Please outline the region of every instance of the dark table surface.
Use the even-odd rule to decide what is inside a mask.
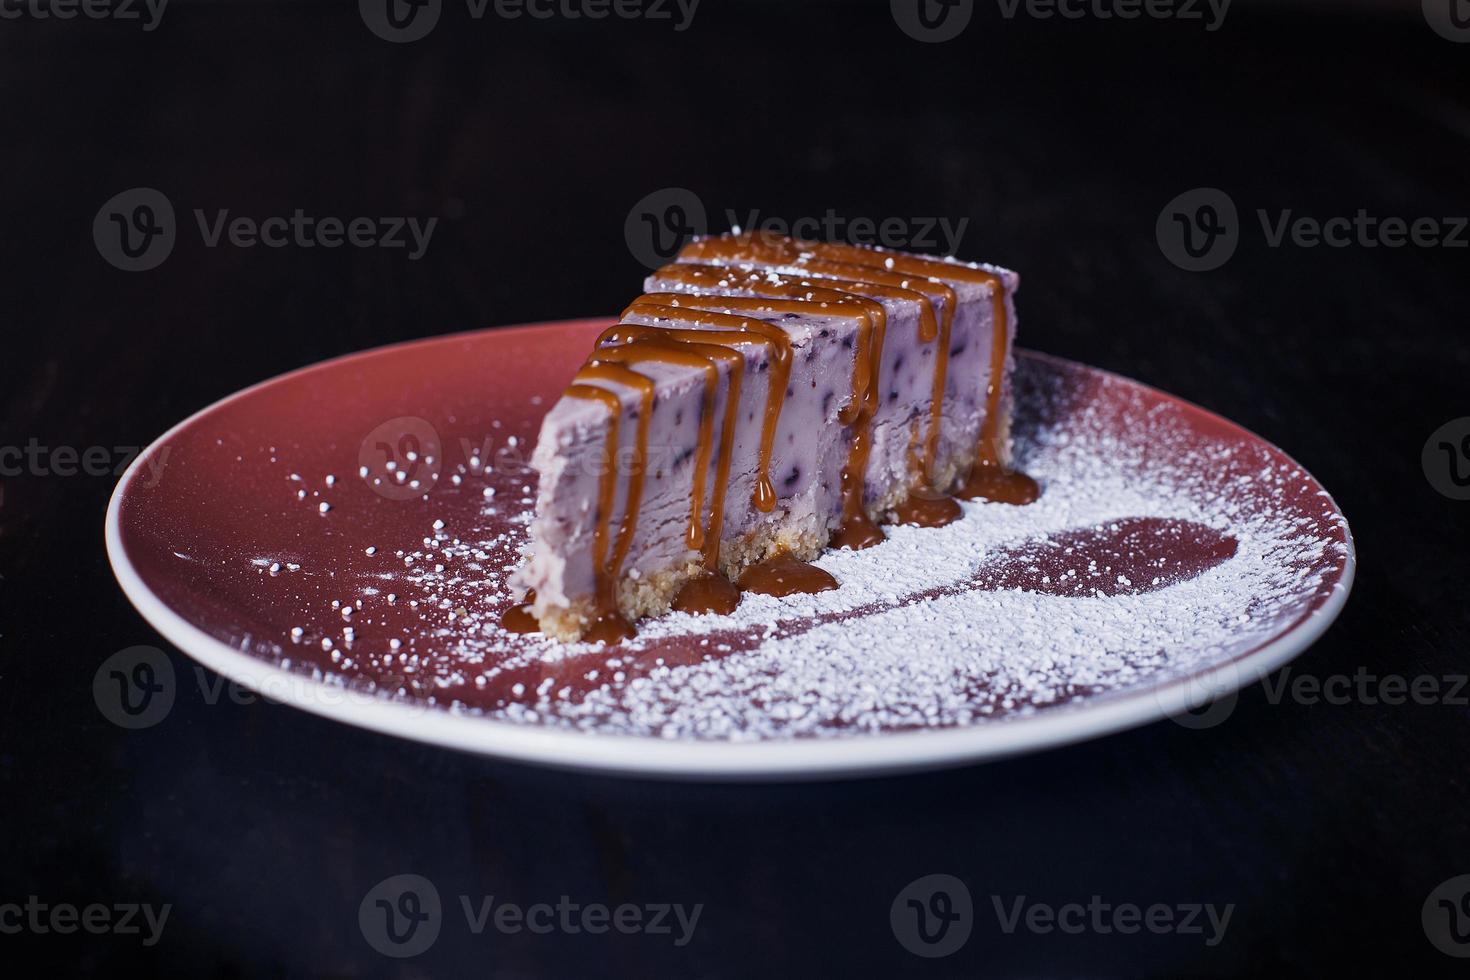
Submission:
[[[352,5],[170,4],[155,31],[121,20],[0,19],[0,445],[46,449],[0,487],[0,902],[172,906],[159,942],[124,934],[0,933],[0,962],[38,954],[60,974],[136,969],[167,975],[933,975],[1025,976],[1430,975],[1466,969],[1431,943],[1420,910],[1439,884],[1470,871],[1470,713],[1454,679],[1470,672],[1468,504],[1436,492],[1420,462],[1431,432],[1470,411],[1470,249],[1272,244],[1256,213],[1446,219],[1470,214],[1470,46],[1438,37],[1412,3],[1383,16],[1340,3],[1301,10],[1239,2],[1216,31],[1182,20],[1041,19],[982,3],[960,38],[924,45],[900,32],[886,5],[704,2],[686,31],[664,20],[474,19],[451,3],[428,38],[398,45],[375,38]],[[735,213],[970,219],[959,252],[1021,269],[1024,344],[1122,372],[1204,404],[1279,443],[1330,487],[1354,527],[1361,570],[1342,619],[1291,667],[1294,675],[1435,678],[1445,695],[1430,704],[1383,704],[1373,680],[1336,705],[1247,689],[1227,724],[1197,731],[1167,721],[1079,746],[989,765],[875,781],[767,786],[652,783],[539,770],[396,741],[278,706],[210,701],[207,685],[183,684],[170,716],[142,732],[112,726],[93,703],[92,675],[118,649],[164,642],[123,599],[102,551],[102,517],[114,477],[56,474],[54,449],[104,447],[109,466],[198,408],[263,378],[343,352],[456,330],[612,312],[633,294],[641,268],[623,234],[630,207],[668,186],[697,193],[717,230]],[[441,221],[424,257],[378,248],[207,248],[192,221],[194,208],[240,215],[433,215]],[[516,902],[703,904],[694,936],[472,933],[459,896]],[[1222,942],[1193,934],[1044,933],[1000,928],[992,897],[1033,901],[1234,906]],[[375,883],[402,872],[433,880],[447,909],[438,942],[413,960],[380,957],[358,929],[358,905]],[[889,929],[889,904],[908,882],[935,872],[965,881],[976,908],[968,944],[943,960],[912,956]],[[1199,186],[1223,189],[1239,209],[1239,249],[1220,269],[1189,273],[1169,262],[1154,233],[1166,202]],[[122,272],[102,259],[92,219],[115,193],[157,187],[179,214],[175,250],[151,272]]]

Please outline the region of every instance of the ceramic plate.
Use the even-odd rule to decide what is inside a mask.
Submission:
[[[1045,488],[1031,508],[970,503],[964,521],[943,529],[894,528],[884,546],[820,559],[845,585],[820,597],[749,597],[734,617],[676,617],[649,623],[627,648],[564,647],[499,629],[499,614],[515,601],[506,579],[524,542],[535,478],[527,463],[540,420],[607,321],[575,321],[469,333],[364,352],[290,373],[236,394],[180,423],[142,454],[118,484],[106,518],[107,551],[122,589],[146,619],[190,658],[264,695],[338,721],[451,748],[555,766],[688,778],[822,778],[953,765],[1064,744],[1183,713],[1276,669],[1319,637],[1345,604],[1355,566],[1349,528],[1324,488],[1281,450],[1197,406],[1104,371],[1026,351],[1017,356],[1016,458]]]

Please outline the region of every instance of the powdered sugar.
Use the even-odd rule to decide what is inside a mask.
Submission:
[[[374,586],[350,597],[356,634],[340,638],[352,658],[316,658],[317,669],[353,686],[520,723],[663,737],[748,740],[965,725],[1044,710],[1226,661],[1278,634],[1329,588],[1346,555],[1345,527],[1309,476],[1264,445],[1223,431],[1207,437],[1183,410],[1119,379],[1036,361],[1018,371],[1017,460],[1045,488],[1041,500],[1028,507],[966,503],[964,520],[941,529],[890,527],[886,544],[861,552],[830,552],[818,562],[842,583],[837,591],[779,599],[749,594],[730,617],[673,615],[641,624],[638,639],[616,647],[559,644],[503,631],[499,614],[517,599],[505,582],[518,561],[529,516],[525,474],[487,474],[490,485],[453,490],[461,504],[408,541],[362,540],[355,549],[382,565]],[[1227,556],[1186,574],[1162,551],[1145,572],[1121,571],[1066,543],[1076,529],[1118,529],[1129,518],[1171,518],[1233,542]],[[1070,578],[1068,596],[984,584],[976,575],[1009,562],[1036,562],[1038,554]],[[1030,568],[1028,581],[1050,583],[1050,572]]]

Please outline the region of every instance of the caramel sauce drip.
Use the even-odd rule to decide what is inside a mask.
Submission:
[[[795,267],[813,274],[926,294],[921,309],[918,340],[922,343],[938,341],[930,403],[929,428],[924,445],[923,466],[918,478],[927,490],[941,432],[942,407],[947,375],[951,332],[958,299],[952,287],[940,281],[929,267],[946,265],[921,258],[897,263],[900,257],[854,246],[801,242],[773,235],[751,234],[707,239],[689,244],[681,256],[738,263],[752,262]],[[940,296],[939,310],[927,293]]]
[[[748,233],[706,239],[689,244],[680,256],[697,261],[755,261],[775,264],[796,263],[807,269],[827,263],[849,264],[932,279],[944,278],[986,286],[991,301],[993,330],[986,410],[981,426],[973,469],[960,491],[961,496],[1018,504],[1030,503],[1040,496],[1039,486],[1031,478],[1007,468],[1000,426],[1003,375],[1009,352],[1009,331],[1003,282],[998,274],[964,264],[895,253],[854,245],[800,241],[766,233]],[[930,439],[937,439],[937,425],[931,424]],[[926,455],[932,464],[932,452],[926,444]],[[942,384],[935,385],[942,397]]]
[[[672,318],[746,333],[753,342],[760,338],[768,342],[767,353],[770,374],[758,461],[757,481],[752,504],[762,513],[772,512],[777,498],[769,474],[776,430],[789,381],[791,366],[791,348],[789,336],[781,328],[759,319],[704,311],[689,311],[654,303],[635,302],[623,312],[623,317],[639,315],[655,318]]]
[[[530,590],[526,595],[523,603],[505,610],[500,619],[500,626],[507,631],[520,634],[536,633],[540,631],[540,627],[532,612],[532,607],[536,599],[535,590]]]
[[[739,578],[738,583],[741,590],[780,597],[796,594],[813,594],[838,588],[839,584],[835,578],[822,569],[784,554],[780,554],[746,568]]]
[[[750,335],[737,331],[708,331],[669,329],[633,324],[619,324],[605,331],[598,339],[597,346],[639,343],[652,339],[684,345],[689,351],[699,354],[716,373],[713,379],[707,374],[703,414],[700,421],[699,470],[695,477],[691,523],[687,538],[691,549],[700,550],[706,571],[717,571],[726,497],[733,450],[733,438],[736,424],[746,358],[733,345],[750,340]],[[724,360],[729,370],[729,376],[715,483],[711,493],[708,524],[697,533],[699,509],[703,502],[703,474],[707,472],[711,438],[709,422],[712,418],[714,389],[718,381],[715,360]]]
[[[953,497],[945,494],[932,495],[932,491],[915,488],[893,510],[899,524],[927,527],[940,527],[950,524],[963,517],[963,509]]]
[[[875,308],[876,324],[872,337],[871,376],[864,412],[854,423],[848,461],[841,472],[843,516],[830,541],[831,546],[859,550],[882,543],[885,539],[881,530],[867,515],[864,505],[865,478],[871,451],[871,423],[881,401],[880,370],[887,329],[886,308],[873,297],[916,302],[920,308],[919,338],[937,338],[941,320],[931,295],[899,284],[908,280],[859,267],[827,263],[797,266],[777,272],[693,263],[677,263],[663,267],[653,276],[656,280],[679,283],[692,289],[737,289],[759,295],[788,296],[808,289],[829,288],[864,299]],[[942,290],[943,284],[925,284]],[[842,275],[863,277],[841,279]]]
[[[711,613],[727,615],[737,609],[740,599],[740,590],[721,573],[714,571],[693,579],[684,584],[673,600],[672,609],[695,615]]]
[[[880,373],[887,322],[886,309],[875,297],[917,301],[920,311],[918,341],[937,344],[929,417],[921,458],[908,454],[919,479],[894,512],[900,523],[941,526],[962,516],[958,503],[930,487],[938,446],[957,294],[941,277],[987,285],[994,325],[991,376],[975,466],[965,485],[965,494],[1018,503],[1029,502],[1039,493],[1033,480],[1003,468],[999,413],[1008,335],[1003,286],[997,275],[967,266],[853,246],[802,242],[776,236],[735,235],[695,242],[655,277],[697,289],[737,289],[750,296],[714,296],[680,292],[645,294],[622,315],[682,321],[714,330],[676,329],[623,322],[603,333],[592,358],[578,373],[564,395],[603,402],[610,414],[593,547],[597,616],[583,636],[588,641],[616,642],[636,634],[617,609],[616,589],[637,525],[644,486],[654,382],[628,366],[656,361],[700,370],[704,382],[686,542],[702,556],[705,574],[686,583],[674,600],[675,609],[694,613],[734,611],[741,589],[779,596],[825,591],[839,586],[830,574],[783,553],[744,570],[737,588],[717,571],[744,359],[738,344],[763,344],[770,370],[753,505],[768,514],[777,502],[769,474],[775,434],[790,377],[792,357],[789,335],[777,325],[743,313],[775,315],[826,313],[858,322],[850,400],[838,413],[838,422],[854,427],[849,457],[842,471],[843,521],[831,540],[836,547],[867,548],[885,539],[863,510],[865,476],[871,449],[871,423],[881,402]],[[621,398],[589,380],[623,385],[639,391],[640,407],[624,517],[615,542],[609,540],[616,494]],[[713,447],[713,429],[721,360],[730,367],[720,451],[707,521],[700,521]],[[535,631],[530,601],[506,611],[501,624],[517,633]],[[721,263],[781,266],[780,271],[735,270]]]
[[[933,470],[941,433],[943,401],[947,381],[953,323],[959,300],[952,287],[934,280],[890,271],[884,268],[844,262],[810,260],[800,263],[800,268],[820,276],[840,277],[857,287],[871,290],[878,287],[917,298],[920,302],[919,343],[937,343],[929,409],[929,423],[920,465],[915,469],[920,491],[931,492]]]
[[[1024,473],[1010,468],[1004,458],[1000,426],[1001,383],[1008,354],[1009,335],[1003,285],[998,276],[978,270],[969,270],[987,275],[992,309],[993,334],[989,383],[987,387],[987,411],[981,427],[975,460],[960,493],[968,499],[981,499],[1018,506],[1033,503],[1040,497],[1040,487],[1034,479]]]
[[[620,364],[594,359],[584,365],[565,392],[564,396],[601,402],[609,410],[609,424],[604,450],[604,468],[600,480],[598,511],[594,531],[593,554],[597,617],[584,635],[585,640],[611,643],[634,636],[635,631],[618,612],[616,590],[622,567],[636,527],[643,489],[649,419],[652,412],[654,385],[650,379]],[[617,483],[617,460],[622,402],[612,390],[585,383],[590,381],[610,382],[633,388],[639,392],[640,408],[637,421],[635,450],[629,477],[625,514],[609,558],[609,537]]]
[[[683,254],[734,262],[764,263],[839,283],[849,288],[917,301],[920,311],[918,334],[919,343],[937,343],[928,417],[928,426],[922,453],[915,466],[915,495],[932,503],[922,511],[930,520],[938,520],[940,507],[932,502],[940,496],[933,488],[934,465],[942,432],[943,400],[947,382],[953,323],[959,299],[951,286],[926,276],[918,276],[881,265],[845,261],[867,251],[849,247],[833,256],[844,261],[815,257],[787,239],[787,244],[768,236],[754,241],[747,237],[711,239],[691,244]],[[862,548],[882,542],[882,532],[867,518],[861,500],[870,448],[870,426],[866,424],[854,431],[854,442],[848,465],[843,472],[844,519],[833,539],[833,546]],[[746,273],[746,283],[726,271],[723,282],[741,288],[755,288],[759,273]],[[678,277],[678,263],[657,274]],[[872,387],[878,389],[876,365]],[[687,263],[695,268],[721,269]],[[950,521],[960,512],[955,507]]]
[[[984,499],[992,502],[1016,505],[1025,505],[1035,502],[1041,495],[1039,484],[1025,473],[990,463],[978,457],[959,493],[967,499]]]
[[[738,606],[740,590],[718,572],[718,549],[722,528],[722,493],[727,489],[733,436],[744,357],[732,347],[740,343],[765,342],[772,369],[771,383],[782,397],[789,379],[790,347],[786,333],[768,324],[752,329],[749,320],[720,310],[703,310],[687,304],[692,297],[675,294],[651,294],[632,303],[623,315],[676,320],[729,328],[706,331],[621,323],[600,335],[594,365],[616,362],[624,365],[659,361],[699,368],[705,376],[689,538],[690,548],[704,547],[705,574],[686,583],[674,599],[673,608],[690,613],[730,613]],[[836,580],[821,570],[785,557],[747,569],[753,589],[780,595],[836,588]],[[731,357],[732,384],[727,396],[719,466],[709,527],[695,535],[709,462],[718,375],[716,357]],[[781,297],[743,302],[735,297],[705,304],[757,312],[812,312],[811,301]],[[865,360],[854,379],[862,385],[854,391],[853,403],[862,407],[875,402],[869,395],[870,361]],[[603,614],[583,638],[618,640],[616,623]],[[867,326],[863,346],[871,354],[872,320],[866,309],[856,314]],[[771,439],[762,434],[763,469],[768,472]],[[646,404],[641,420],[640,460],[646,452]],[[614,564],[606,567],[615,582],[622,563],[617,555]],[[769,394],[767,427],[773,430],[779,407],[771,414]],[[857,305],[835,294],[826,301]],[[599,528],[604,542],[607,534],[599,516]],[[614,635],[603,637],[599,631],[610,628]],[[606,484],[602,496],[610,496]]]
[[[929,527],[938,527],[948,525],[963,516],[963,510],[956,500],[948,495],[931,490],[927,480],[913,485],[904,499],[892,508],[896,524]],[[919,441],[918,425],[911,426],[909,442],[906,450],[911,470],[918,470],[922,464],[914,450]]]
[[[840,473],[843,509],[842,519],[831,540],[833,546],[860,550],[883,542],[884,535],[868,517],[863,506],[864,479],[871,448],[871,422],[881,401],[879,377],[887,323],[887,310],[880,302],[839,287],[861,288],[861,283],[825,280],[821,286],[807,280],[773,282],[770,276],[748,275],[732,285],[728,269],[687,264],[670,266],[658,273],[657,278],[671,279],[696,289],[739,288],[754,296],[706,296],[695,293],[650,294],[649,298],[675,306],[783,313],[831,312],[829,303],[860,308],[851,401],[838,416],[839,423],[853,426],[852,441],[847,461]]]
[[[844,425],[853,424],[861,413],[862,404],[875,380],[872,359],[872,337],[876,318],[887,316],[880,304],[834,289],[809,287],[785,290],[778,296],[702,296],[686,293],[649,293],[639,298],[634,305],[657,304],[675,308],[734,315],[742,313],[779,315],[794,314],[798,315],[825,314],[853,320],[858,324],[860,340],[856,348],[850,400],[839,412],[838,421]],[[847,307],[841,310],[830,309],[834,305]],[[870,307],[877,307],[876,317]]]
[[[627,364],[653,361],[679,365],[699,370],[703,375],[704,381],[699,419],[689,521],[686,533],[686,541],[690,550],[703,551],[706,533],[700,518],[704,499],[706,480],[713,447],[713,428],[719,380],[718,368],[713,358],[671,339],[645,334],[632,343],[600,349],[597,356],[600,360]]]

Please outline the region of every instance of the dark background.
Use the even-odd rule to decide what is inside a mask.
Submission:
[[[1022,342],[1157,384],[1245,424],[1297,457],[1331,489],[1352,523],[1361,560],[1357,588],[1341,620],[1292,667],[1296,674],[1463,675],[1467,670],[1467,507],[1432,490],[1419,459],[1430,432],[1469,411],[1470,250],[1267,247],[1254,211],[1443,218],[1470,213],[1470,47],[1437,37],[1411,2],[1394,10],[1235,4],[1217,33],[1195,23],[1005,20],[986,2],[959,40],[925,46],[899,32],[885,5],[703,2],[689,31],[644,21],[472,21],[453,3],[429,38],[397,46],[370,35],[354,7],[176,4],[152,33],[122,22],[0,20],[0,445],[139,447],[203,405],[270,375],[363,347],[457,330],[612,312],[635,293],[640,270],[622,234],[633,203],[669,185],[695,190],[719,230],[722,211],[971,218],[959,252],[1022,270]],[[0,483],[0,901],[173,903],[160,944],[125,936],[0,935],[0,963],[38,955],[57,974],[140,969],[161,975],[822,976],[1009,976],[1446,975],[1466,967],[1431,947],[1419,918],[1432,888],[1470,870],[1470,714],[1463,705],[1275,704],[1253,686],[1225,725],[1199,732],[1166,722],[1085,745],[953,772],[870,781],[788,786],[692,786],[588,777],[498,763],[369,734],[279,706],[211,704],[188,682],[162,725],[128,733],[101,717],[90,694],[97,664],[122,647],[164,643],[125,602],[102,553],[102,515],[114,478],[27,474]],[[357,904],[375,882],[403,871],[429,876],[452,906],[460,893],[512,901],[704,903],[692,943],[651,936],[469,936],[453,907],[437,945],[414,961],[380,958],[358,932]],[[439,215],[441,224],[421,262],[389,250],[204,247],[188,213],[195,207],[241,214]],[[1048,902],[1235,903],[1225,941],[1209,949],[1198,936],[1002,934],[989,895]],[[977,902],[976,930],[960,953],[934,962],[907,954],[888,929],[888,904],[908,881],[937,871],[964,879]],[[126,274],[101,260],[90,227],[103,201],[136,185],[162,189],[181,215],[179,246],[159,269]],[[1166,201],[1200,185],[1228,191],[1244,221],[1239,252],[1219,271],[1188,274],[1164,259],[1153,230]]]

